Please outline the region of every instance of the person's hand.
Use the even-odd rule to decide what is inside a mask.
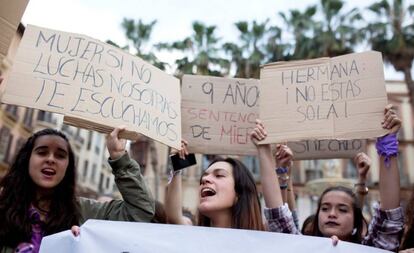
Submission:
[[[372,162],[369,156],[362,152],[359,152],[354,158],[354,163],[357,169],[358,173],[359,179],[366,180],[368,172],[372,163]]]
[[[291,165],[293,157],[293,153],[292,151],[287,145],[277,144],[276,149],[275,157],[276,161],[276,166],[279,167],[283,167],[287,168]]]
[[[188,148],[188,142],[184,139],[182,139],[181,142],[181,146],[180,150],[178,150],[174,148],[171,149],[170,155],[180,154],[179,155],[179,156],[181,159],[185,159],[185,156],[189,154],[188,150],[187,146]]]
[[[80,227],[75,225],[71,227],[71,231],[73,235],[74,236],[76,237],[80,235]]]
[[[407,249],[400,251],[398,252],[400,253],[414,253],[414,248],[409,248],[411,249]]]
[[[119,139],[118,137],[119,133],[125,130],[125,126],[122,126],[115,128],[111,133],[107,135],[106,139],[108,152],[109,152],[111,160],[115,160],[121,157],[125,153],[126,141],[125,139]]]
[[[334,235],[330,237],[332,241],[332,245],[335,246],[338,244],[339,240],[340,239],[336,236]]]
[[[259,146],[258,143],[263,140],[267,137],[267,133],[265,130],[263,123],[258,119],[256,119],[256,126],[252,131],[250,134],[250,137],[254,145]]]
[[[394,111],[393,106],[394,105],[390,104],[386,106],[384,112],[384,119],[381,123],[383,128],[386,129],[390,130],[390,133],[397,133],[401,126],[401,121],[398,117],[395,110]]]

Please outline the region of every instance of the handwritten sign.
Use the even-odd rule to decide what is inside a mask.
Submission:
[[[381,52],[368,52],[351,54],[333,58],[322,58],[311,60],[275,63],[263,66],[261,70],[261,100],[260,115],[270,134],[264,143],[307,140],[312,139],[359,139],[377,137],[386,134],[380,123],[383,119],[383,112],[387,102]]]
[[[27,5],[30,0],[2,0],[0,3],[0,32],[1,36],[0,41],[0,60],[6,57],[10,45],[15,34],[19,24]]]
[[[250,139],[249,134],[255,127],[255,121],[258,117],[259,108],[259,81],[254,79],[219,78],[219,77],[202,76],[184,75],[182,81],[182,118],[183,138],[189,142],[189,147],[190,152],[209,154],[226,154],[249,155],[256,154],[256,148]]]
[[[310,140],[298,142],[288,142],[287,144],[293,152],[293,156],[294,160],[304,160],[321,159],[344,158],[352,158],[360,152],[366,152],[366,140],[362,140],[358,139],[359,140]]]
[[[167,74],[137,57],[128,54],[119,49],[86,36],[58,31],[32,26],[28,26],[26,30],[13,67],[11,74],[6,83],[5,93],[2,98],[2,102],[64,114],[72,124],[106,132],[119,125],[125,125],[128,131],[123,137],[134,139],[138,132],[172,147],[179,148],[181,139],[181,116],[179,80]]]
[[[340,241],[336,246],[332,246],[332,240],[328,238],[249,230],[237,229],[174,225],[133,222],[122,222],[98,220],[89,220],[80,227],[80,236],[75,238],[70,231],[66,231],[47,236],[42,239],[39,253],[68,253],[77,252],[81,253],[88,252],[111,253],[117,252],[121,253],[180,253],[211,252],[224,253],[230,252],[247,253],[256,252],[260,253],[274,252],[277,245],[277,252],[287,252],[304,253],[313,252],[326,253],[331,252],[352,253],[356,252],[373,253],[385,253],[389,251],[344,241]]]

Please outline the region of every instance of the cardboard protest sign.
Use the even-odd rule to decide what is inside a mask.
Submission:
[[[179,80],[167,74],[137,57],[131,55],[117,48],[83,35],[63,32],[28,25],[20,46],[2,98],[2,102],[44,110],[63,114],[67,116],[66,121],[76,126],[86,127],[108,133],[114,126],[125,125],[128,131],[121,137],[134,139],[138,132],[172,147],[179,148],[181,139],[181,117]]]
[[[317,139],[360,139],[378,137],[387,133],[381,126],[384,109],[387,103],[381,52],[371,52],[357,53],[331,58],[322,58],[310,60],[274,63],[263,66],[261,70],[261,82],[260,115],[268,131],[268,138],[262,143],[271,143]]]
[[[259,80],[250,79],[225,78],[206,76],[184,75],[182,79],[182,120],[183,138],[189,142],[189,152],[208,154],[226,154],[249,155],[256,154],[256,148],[250,139],[249,134],[255,127],[255,121],[258,117],[259,85]]]
[[[8,50],[14,36],[15,36],[18,26],[23,15],[29,0],[2,0],[0,3],[0,61],[7,56]]]
[[[285,252],[306,253],[311,252],[326,253],[331,252],[352,253],[356,252],[373,253],[389,252],[377,248],[341,241],[336,246],[332,246],[332,240],[328,238],[251,230],[207,227],[201,226],[190,226],[159,224],[136,222],[127,222],[96,220],[89,219],[80,228],[80,236],[74,237],[69,230],[44,237],[40,247],[40,253],[70,253],[74,252],[83,253],[95,252],[104,253],[124,252],[133,253],[137,252],[144,253],[179,253],[212,252],[220,253],[235,252],[241,253],[262,252],[274,252],[277,244],[277,252]]]
[[[360,152],[366,152],[366,140],[356,139],[358,140],[311,140],[296,142],[287,142],[288,147],[292,150],[293,154],[293,159],[296,160],[326,159],[339,158],[352,158]]]

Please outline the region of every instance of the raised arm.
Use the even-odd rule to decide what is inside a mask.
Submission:
[[[257,120],[255,129],[251,132],[251,140],[257,147],[260,164],[260,171],[262,187],[266,208],[263,210],[267,221],[269,231],[276,232],[280,232],[294,234],[298,234],[299,232],[294,222],[292,214],[287,205],[283,203],[283,201],[280,186],[277,174],[275,172],[275,160],[273,158],[270,144],[259,145],[258,142],[264,140],[267,135],[264,126],[260,120]],[[282,146],[276,154],[276,160],[280,166],[288,160],[290,164],[292,158],[287,151],[286,146]]]
[[[288,186],[286,190],[287,191],[286,195],[287,199],[287,203],[290,210],[291,210],[294,222],[297,229],[299,230],[299,220],[296,206],[296,202],[293,184],[292,173],[291,174],[293,167],[293,163],[290,163],[290,167],[288,169],[288,180],[287,184]]]
[[[255,129],[251,132],[251,138],[252,142],[256,145],[258,151],[258,155],[260,164],[260,172],[262,188],[266,207],[269,208],[277,208],[283,206],[283,201],[282,197],[278,178],[274,170],[275,166],[275,162],[272,156],[271,145],[267,144],[259,145],[258,142],[264,140],[267,136],[264,126],[260,120],[256,120],[256,125]]]
[[[279,181],[279,185],[281,190],[283,202],[288,204],[290,210],[294,210],[291,205],[293,204],[291,200],[291,196],[290,192],[293,187],[291,179],[291,168],[293,153],[289,147],[281,144],[277,144],[276,149],[275,155],[276,167],[276,173]]]
[[[384,115],[384,119],[382,123],[383,128],[388,129],[390,133],[377,139],[376,147],[380,158],[380,171],[379,180],[380,202],[380,207],[375,209],[374,215],[369,226],[368,233],[362,242],[363,244],[391,251],[397,251],[399,247],[404,225],[403,211],[400,205],[400,186],[399,171],[397,161],[398,148],[397,133],[401,125],[401,121],[397,116],[391,105],[385,107]]]
[[[294,192],[292,179],[291,174],[293,161],[292,163],[293,154],[292,150],[288,146],[279,144],[276,147],[276,151],[275,155],[276,165],[277,166],[276,171],[279,181],[279,183],[282,195],[283,202],[288,204],[289,209],[291,210],[293,219],[296,227],[299,231],[299,222],[296,207],[295,197]]]
[[[387,129],[390,131],[388,135],[378,138],[376,146],[380,157],[380,174],[379,179],[380,201],[380,208],[383,210],[387,210],[394,209],[400,206],[400,183],[399,170],[397,162],[398,146],[397,134],[401,126],[401,122],[391,104],[384,109],[384,120],[382,123],[383,128]]]
[[[168,187],[167,185],[167,190],[165,202],[165,210],[167,218],[167,222],[171,224],[192,225],[188,223],[188,219],[183,218],[182,207],[182,181],[181,170],[171,173],[171,178]],[[171,152],[174,154],[178,153],[183,160],[187,154],[188,156],[187,145],[188,143],[183,139],[181,146],[182,149],[179,151],[175,151]]]
[[[372,163],[372,162],[369,156],[362,152],[359,152],[354,158],[354,163],[358,173],[358,180],[356,184],[355,185],[355,191],[358,201],[359,206],[362,208],[364,204],[365,196],[366,196],[368,192],[367,183],[366,184],[367,178],[367,174],[369,170]]]
[[[118,134],[125,129],[121,127],[113,130],[107,137],[107,146],[110,156],[108,160],[115,178],[115,182],[122,196],[123,200],[113,200],[109,202],[101,203],[93,200],[82,198],[80,199],[83,221],[89,218],[113,220],[118,221],[142,221],[149,222],[152,218],[155,212],[154,201],[146,185],[137,162],[130,158],[125,149],[126,141],[118,138]]]

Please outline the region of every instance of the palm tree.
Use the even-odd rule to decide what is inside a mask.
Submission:
[[[259,78],[260,69],[260,65],[266,62],[270,59],[276,59],[281,50],[279,50],[278,43],[281,37],[281,30],[277,27],[268,27],[269,20],[266,20],[261,23],[254,21],[250,24],[245,21],[241,21],[234,24],[240,33],[239,38],[241,44],[239,45],[235,43],[228,42],[223,45],[225,52],[231,56],[231,60],[236,67],[236,77],[243,78]]]
[[[358,27],[358,21],[362,21],[362,16],[357,8],[354,8],[347,12],[344,12],[344,1],[340,0],[321,0],[320,5],[322,13],[323,19],[316,27],[314,34],[318,51],[320,56],[325,56],[332,57],[354,52],[354,47],[363,40],[363,35],[361,31]]]
[[[302,59],[320,57],[332,57],[353,52],[353,48],[363,39],[362,33],[358,27],[358,22],[363,18],[356,7],[346,12],[344,10],[344,1],[340,0],[321,0],[319,7],[311,6],[306,9],[302,12],[295,10],[290,10],[290,18],[282,13],[280,15],[288,26],[293,31],[295,42],[292,58],[297,59]],[[314,19],[318,9],[320,11],[322,19],[318,20]]]
[[[268,30],[268,35],[266,47],[266,56],[267,62],[274,62],[284,60],[289,60],[289,55],[287,54],[290,46],[289,44],[282,41],[282,29],[277,26],[271,26]]]
[[[302,12],[299,10],[290,10],[288,16],[284,13],[280,12],[279,15],[282,18],[288,29],[293,35],[294,42],[293,45],[289,45],[289,47],[294,47],[293,52],[289,55],[287,55],[288,58],[299,59],[313,58],[317,56],[313,47],[312,43],[314,43],[312,36],[313,36],[313,30],[317,24],[313,19],[315,14],[317,10],[317,7],[312,5],[308,7]]]
[[[132,46],[136,51],[135,55],[152,64],[164,71],[167,64],[164,62],[160,61],[150,49],[146,50],[151,37],[151,34],[156,23],[156,19],[147,24],[140,19],[136,22],[132,19],[124,18],[121,25],[125,32],[125,36],[129,41]],[[111,45],[118,47],[126,51],[129,51],[131,45],[128,45],[121,47],[116,43],[110,40],[105,41]]]
[[[182,52],[186,55],[183,58],[176,60],[177,68],[177,75],[188,74],[211,75],[222,75],[222,68],[228,68],[228,62],[218,56],[219,50],[217,44],[219,42],[219,38],[215,36],[216,26],[208,26],[198,21],[192,23],[193,34],[181,41],[177,41],[172,43],[161,43],[156,46],[160,49],[177,50]]]
[[[376,14],[377,18],[376,22],[368,24],[366,29],[367,29],[369,36],[369,42],[373,50],[381,51],[385,61],[391,64],[396,70],[404,73],[404,77],[410,92],[411,104],[414,105],[414,83],[411,74],[412,65],[414,58],[414,24],[412,20],[408,20],[408,14],[413,18],[414,8],[414,4],[407,6],[405,5],[403,0],[393,0],[391,4],[386,0],[382,0],[369,6],[369,10]]]
[[[240,45],[239,47],[236,43],[228,42],[223,44],[223,48],[226,53],[230,55],[231,60],[229,61],[231,62],[235,65],[236,69],[235,77],[242,78],[248,78],[248,75],[245,70],[246,70],[246,60],[243,56],[243,50]]]

